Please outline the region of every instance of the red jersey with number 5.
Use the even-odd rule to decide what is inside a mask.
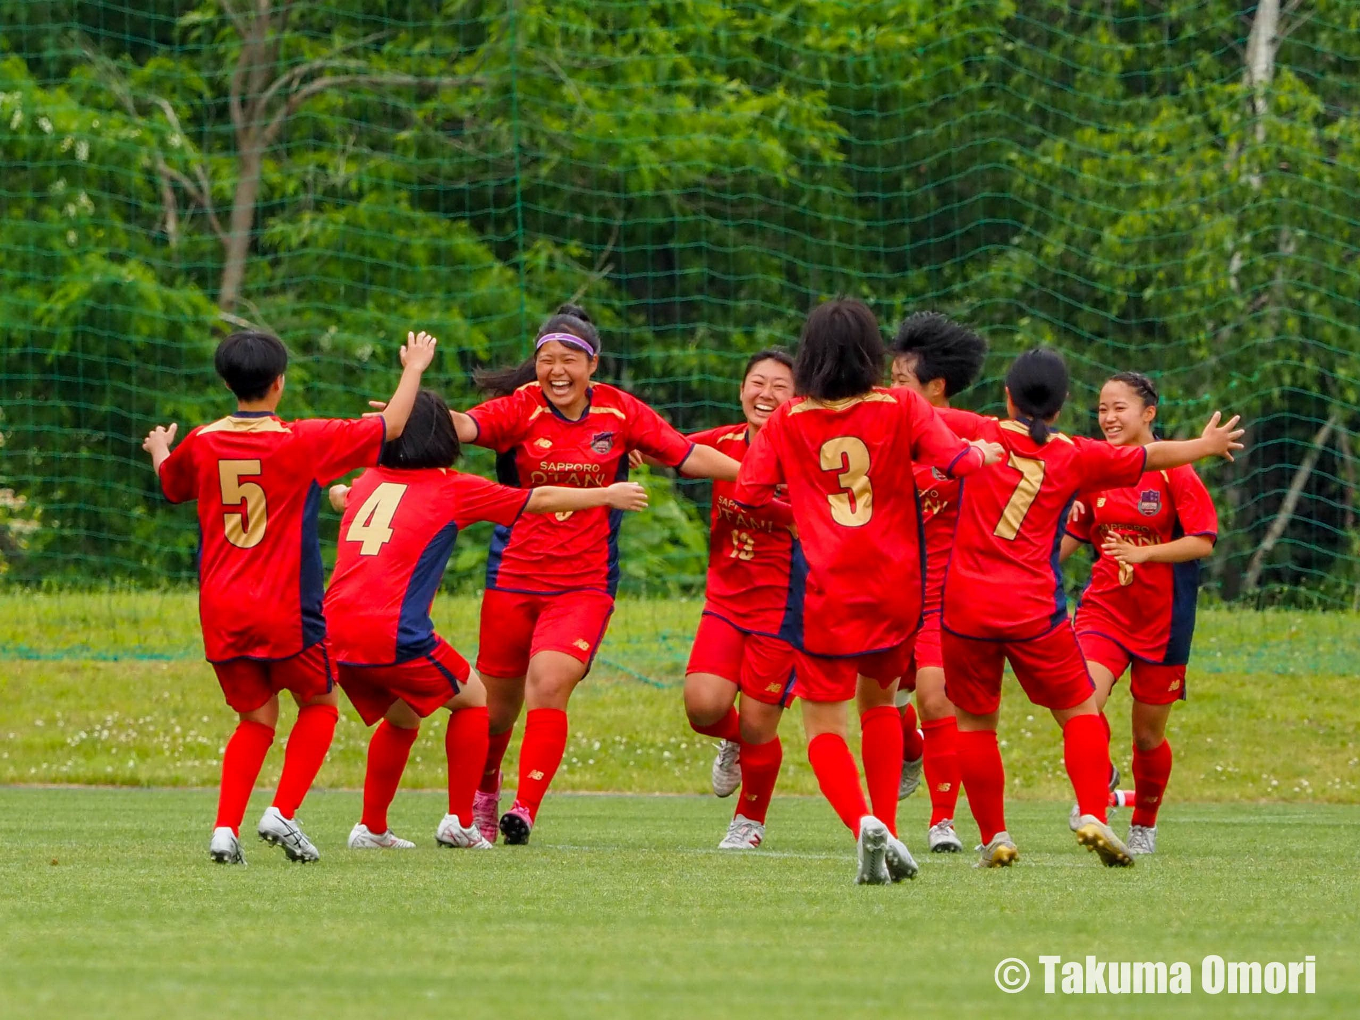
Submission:
[[[338,663],[353,665],[390,665],[428,654],[438,643],[429,612],[460,529],[482,520],[506,526],[516,523],[532,493],[451,469],[402,470],[380,467],[365,471],[351,487],[341,525],[337,562],[325,600],[332,654]]]
[[[1107,536],[1116,535],[1143,547],[1163,544],[1191,535],[1217,540],[1218,517],[1210,495],[1192,466],[1185,465],[1166,471],[1146,472],[1135,486],[1081,493],[1082,513],[1067,526],[1068,534],[1094,545],[1096,557],[1088,585],[1081,598],[1075,620],[1078,632],[1097,632],[1116,642],[1133,656],[1158,664],[1183,665],[1188,661],[1194,627],[1200,574],[1199,560],[1175,564],[1151,563],[1123,566],[1102,551]]]
[[[578,420],[567,419],[547,398],[539,384],[534,381],[505,396],[478,405],[468,412],[480,430],[475,443],[498,452],[497,473],[501,483],[518,487],[549,485],[583,488],[602,487],[627,479],[627,453],[634,448],[670,467],[680,467],[694,446],[643,402],[611,386],[596,383],[589,389],[586,409]],[[512,526],[498,527],[493,535],[487,563],[486,588],[538,594],[594,589],[613,595],[618,583],[618,535],[624,512],[606,507],[582,511],[528,516]]]
[[[793,588],[803,587],[802,607],[792,632],[782,636],[812,655],[848,657],[894,648],[911,636],[921,623],[924,591],[924,556],[914,471],[917,461],[936,465],[952,476],[981,468],[982,454],[952,433],[923,398],[911,391],[876,388],[865,394],[832,403],[798,396],[780,406],[757,435],[742,464],[734,499],[747,506],[764,507],[774,498],[776,486],[786,484],[806,563],[806,577],[793,576]]]
[[[953,542],[958,510],[959,480],[948,476],[939,468],[926,465],[917,465],[915,477],[925,538],[926,564],[925,613],[940,612],[942,608],[944,576]]]
[[[1001,444],[1007,459],[961,483],[957,526],[945,580],[943,626],[953,633],[976,639],[1022,641],[1042,636],[1068,618],[1059,556],[1064,526],[1080,488],[1131,485],[1143,472],[1147,452],[1141,447],[1114,447],[1108,443],[1052,432],[1044,444],[1036,444],[1022,422],[985,417],[965,411],[946,409],[938,413],[958,434]]]
[[[291,657],[326,637],[322,606],[325,581],[316,524],[323,486],[352,470],[376,463],[386,436],[381,417],[353,420],[316,419],[285,422],[269,412],[241,412],[191,431],[160,468],[160,482],[167,499],[176,503],[197,499],[200,530],[200,614],[207,660],[217,663],[235,658],[278,659]]]
[[[790,626],[790,615],[797,610],[791,595],[790,578],[796,546],[789,528],[794,521],[790,505],[778,500],[758,509],[744,507],[734,497],[736,482],[713,481],[709,561],[704,612],[718,616],[742,631],[777,637]],[[750,449],[748,424],[722,426],[689,436],[695,444],[709,446],[740,462]]]

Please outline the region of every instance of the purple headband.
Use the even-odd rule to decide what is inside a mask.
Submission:
[[[552,332],[539,337],[535,342],[535,352],[548,342],[555,341],[569,346],[573,346],[585,352],[592,357],[596,356],[596,352],[586,340],[569,333]]]

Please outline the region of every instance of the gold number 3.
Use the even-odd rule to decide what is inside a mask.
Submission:
[[[360,556],[376,556],[393,535],[392,520],[407,489],[407,484],[384,482],[376,487],[357,512],[346,534],[346,541],[361,541]]]
[[[841,486],[841,491],[826,494],[835,523],[848,527],[859,527],[869,523],[873,509],[873,490],[868,474],[870,467],[869,449],[861,439],[850,435],[829,440],[820,448],[820,466],[823,471],[837,471],[837,484]]]
[[[1016,538],[1033,502],[1038,495],[1046,474],[1046,465],[1042,460],[1021,457],[1011,454],[1008,460],[1008,466],[1021,473],[1021,477],[1004,510],[1001,519],[994,532],[995,536],[1012,542]]]
[[[254,482],[241,482],[243,476],[259,475],[261,471],[261,460],[219,460],[219,479],[223,508],[224,536],[231,545],[244,549],[253,548],[263,540],[267,524],[266,496],[262,487]],[[244,510],[230,508],[238,507],[244,501]]]

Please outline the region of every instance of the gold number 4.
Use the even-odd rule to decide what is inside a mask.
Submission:
[[[254,482],[241,482],[242,477],[261,474],[261,460],[219,460],[219,479],[222,503],[224,508],[224,536],[231,545],[244,549],[253,548],[263,540],[267,524],[266,496],[262,487]],[[238,507],[244,501],[244,510],[228,508]]]
[[[859,527],[868,523],[873,513],[873,490],[868,474],[870,467],[869,449],[861,439],[849,435],[828,440],[820,449],[820,466],[823,471],[837,471],[837,482],[842,491],[827,494],[834,522],[847,527]]]
[[[1031,506],[1039,492],[1046,474],[1046,466],[1043,460],[1015,456],[1012,452],[1008,460],[1008,466],[1021,473],[1021,477],[1003,512],[1001,520],[994,531],[994,535],[1005,540],[1015,540]]]
[[[345,536],[347,541],[361,541],[360,556],[376,556],[393,535],[392,520],[407,489],[407,484],[384,482],[378,485],[358,510]]]

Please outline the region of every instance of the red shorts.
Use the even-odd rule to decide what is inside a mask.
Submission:
[[[1126,670],[1130,670],[1130,692],[1134,700],[1147,704],[1159,705],[1170,704],[1186,698],[1186,665],[1167,665],[1151,663],[1133,656],[1114,640],[1103,634],[1085,631],[1077,636],[1086,661],[1097,663],[1108,669],[1118,681]]]
[[[530,658],[541,652],[555,651],[570,655],[589,667],[604,636],[614,607],[614,599],[603,591],[583,590],[547,595],[489,589],[484,594],[481,610],[477,671],[496,678],[518,678],[526,675]]]
[[[767,704],[785,707],[792,701],[794,677],[794,648],[780,638],[744,632],[723,618],[710,613],[703,613],[685,673],[704,673],[719,676],[738,685],[742,696]]]
[[[227,704],[238,713],[250,712],[259,708],[281,691],[286,690],[304,702],[328,693],[334,685],[334,676],[324,641],[318,641],[297,655],[283,659],[255,659],[244,657],[212,663]]]
[[[999,708],[1005,662],[1009,661],[1025,693],[1034,704],[1057,711],[1073,708],[1092,695],[1094,689],[1082,652],[1070,623],[1065,621],[1044,636],[1024,641],[993,641],[968,638],[944,630],[942,645],[949,666],[946,676],[946,695],[955,706],[973,715],[988,715]]]
[[[912,662],[903,678],[902,689],[915,690],[917,671],[928,668],[944,669],[944,662],[942,648],[942,613],[938,610],[925,614],[921,629],[917,632],[913,652]]]
[[[845,657],[827,657],[798,652],[795,657],[796,680],[793,694],[806,701],[828,703],[851,701],[856,697],[857,676],[862,675],[878,682],[881,688],[886,689],[903,676],[912,657],[913,639],[909,638],[898,646],[877,652]]]
[[[422,718],[429,716],[456,695],[468,678],[471,669],[468,662],[440,637],[435,647],[428,654],[401,663],[377,666],[367,666],[340,664],[338,668],[338,682],[365,723],[371,726],[378,722],[397,700],[404,701]]]

